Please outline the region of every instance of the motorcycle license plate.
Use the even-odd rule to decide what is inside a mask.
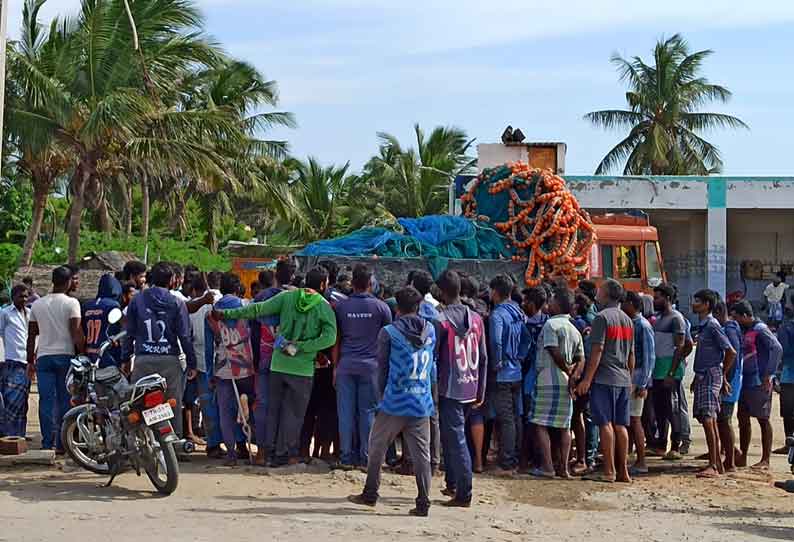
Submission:
[[[147,426],[150,426],[160,422],[172,419],[174,415],[172,408],[169,404],[165,403],[157,406],[151,409],[145,410],[142,413],[145,422]]]

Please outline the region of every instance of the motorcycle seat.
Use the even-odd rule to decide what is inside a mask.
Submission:
[[[96,382],[107,385],[111,385],[118,381],[122,376],[122,375],[118,368],[114,366],[110,366],[96,370]]]

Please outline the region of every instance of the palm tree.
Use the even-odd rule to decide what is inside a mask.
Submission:
[[[604,174],[624,164],[624,175],[705,175],[720,171],[723,165],[719,150],[700,135],[703,131],[718,128],[747,128],[746,124],[734,116],[700,111],[701,107],[712,102],[726,103],[732,95],[725,87],[711,83],[701,75],[702,64],[714,51],[706,50],[691,53],[688,44],[678,33],[666,40],[659,41],[654,50],[654,65],[647,65],[639,56],[627,60],[616,54],[610,59],[617,68],[622,80],[628,82],[630,89],[626,94],[628,110],[605,110],[592,112],[583,117],[598,127],[607,129],[620,128],[629,129],[629,134],[607,153],[595,171],[597,175]]]
[[[68,25],[53,21],[48,34],[38,21],[38,14],[45,0],[26,0],[23,9],[21,39],[9,47],[15,54],[10,55],[6,85],[6,127],[11,141],[12,155],[11,159],[19,172],[30,180],[33,190],[33,208],[31,224],[28,230],[19,263],[20,267],[26,267],[31,264],[36,242],[40,234],[47,204],[47,199],[53,188],[58,177],[65,174],[71,167],[71,158],[49,130],[39,131],[37,124],[27,122],[17,116],[17,112],[33,110],[40,99],[36,94],[26,92],[25,71],[20,61],[30,68],[31,75],[49,79],[57,78],[64,67],[60,60],[71,52],[66,35],[69,31]]]
[[[58,65],[49,72],[43,70],[20,50],[10,49],[10,62],[17,65],[19,82],[26,100],[11,112],[18,125],[27,125],[28,140],[54,140],[76,158],[70,182],[71,205],[68,222],[69,260],[73,262],[78,259],[81,220],[86,201],[105,202],[102,166],[123,152],[140,164],[150,164],[159,170],[173,170],[177,160],[184,166],[220,169],[217,157],[200,144],[187,139],[198,132],[209,133],[226,140],[237,140],[231,133],[237,128],[224,114],[187,115],[165,108],[156,93],[167,94],[173,88],[174,76],[197,64],[216,61],[220,56],[216,47],[204,39],[198,31],[203,20],[190,0],[137,0],[129,5],[137,29],[133,30],[124,0],[84,0],[78,18],[54,22],[42,48],[59,42]]]
[[[417,123],[414,128],[417,147],[404,149],[395,136],[385,133],[377,134],[381,142],[378,156],[373,157],[364,167],[365,175],[385,196],[385,206],[393,216],[414,217],[443,213],[448,205],[447,191],[450,183],[458,175],[470,172],[477,161],[466,155],[475,140],[468,140],[464,130],[448,127],[436,127],[427,138]]]
[[[258,112],[262,107],[278,105],[277,83],[265,79],[252,65],[234,60],[220,62],[204,70],[193,73],[184,81],[181,88],[181,105],[186,112],[221,112],[233,120],[243,140],[233,141],[197,136],[216,148],[224,163],[222,175],[205,175],[183,176],[182,193],[174,192],[177,209],[182,209],[187,196],[195,194],[207,229],[207,245],[213,253],[218,250],[217,227],[221,213],[232,211],[234,199],[244,195],[258,195],[271,198],[282,211],[285,207],[284,193],[266,179],[267,164],[286,158],[287,142],[259,139],[258,135],[275,126],[295,127],[293,114],[281,112]]]

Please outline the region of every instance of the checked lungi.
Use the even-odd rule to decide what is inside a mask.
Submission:
[[[710,367],[704,373],[695,373],[695,381],[693,413],[695,418],[702,422],[706,419],[711,418],[716,418],[721,409],[721,399],[720,395],[723,384],[723,375],[721,367]]]
[[[27,374],[27,365],[16,360],[8,360],[0,364],[0,412],[0,436],[15,436],[24,437],[26,432],[29,390],[30,390],[30,381]]]

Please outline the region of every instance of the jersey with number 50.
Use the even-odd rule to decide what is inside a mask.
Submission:
[[[487,364],[481,345],[484,340],[484,325],[480,315],[465,307],[466,315],[462,325],[457,325],[443,310],[440,315],[439,322],[442,331],[438,367],[439,395],[451,399],[464,403],[476,402],[484,397],[485,371]]]
[[[425,322],[422,334],[422,344],[418,347],[411,343],[407,337],[392,324],[383,328],[390,338],[390,351],[388,377],[382,401],[379,406],[379,410],[392,416],[423,417],[433,416],[435,410],[432,394],[431,379],[434,369],[435,328],[429,323]]]

